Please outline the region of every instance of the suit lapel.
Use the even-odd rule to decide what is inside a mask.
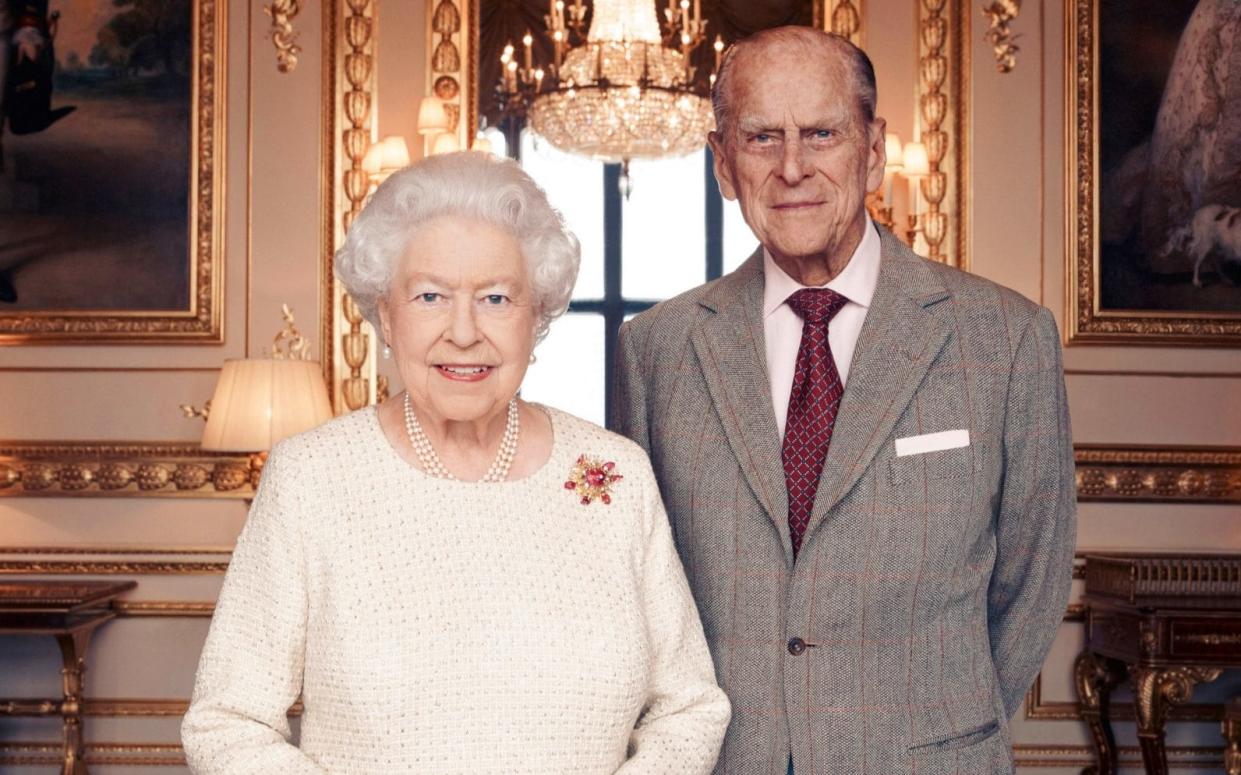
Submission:
[[[773,409],[766,363],[762,315],[762,252],[760,247],[738,270],[722,279],[701,304],[713,312],[691,335],[715,409],[721,420],[730,446],[743,474],[778,531],[787,559],[791,562],[792,550],[787,517],[787,499],[781,455],[781,444]]]
[[[950,335],[951,325],[925,308],[950,296],[930,267],[884,229],[879,231],[882,238],[880,275],[858,342],[806,533],[807,541],[828,512],[847,494],[873,460]]]

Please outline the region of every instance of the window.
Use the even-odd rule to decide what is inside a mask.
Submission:
[[[552,324],[548,337],[536,348],[536,361],[530,368],[523,387],[523,397],[569,411],[603,425],[611,389],[617,330],[624,319],[739,266],[758,245],[734,202],[723,201],[713,175],[711,153],[706,147],[688,157],[633,161],[630,165],[631,194],[627,201],[620,192],[621,166],[593,161],[561,152],[526,129],[520,133],[520,148],[507,149],[540,185],[582,243],[582,264],[568,314]],[[506,148],[504,135],[493,128],[486,133],[498,154]]]

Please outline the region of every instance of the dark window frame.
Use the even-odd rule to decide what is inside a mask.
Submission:
[[[612,401],[614,367],[619,328],[626,318],[656,305],[660,300],[628,298],[623,295],[623,224],[624,210],[620,185],[622,164],[604,164],[602,191],[604,214],[604,292],[601,298],[571,300],[567,313],[600,314],[604,320],[605,390],[605,417]],[[716,279],[723,275],[723,200],[714,176],[712,151],[708,145],[704,150],[703,180],[705,199],[703,218],[705,246],[704,283]],[[521,131],[524,127],[516,121],[508,121],[503,127],[509,156],[520,163]]]

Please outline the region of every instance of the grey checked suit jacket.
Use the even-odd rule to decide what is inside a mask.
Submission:
[[[883,229],[879,281],[859,339],[803,547],[793,563],[779,438],[769,389],[761,312],[763,284],[761,251],[728,276],[662,303],[622,326],[613,423],[650,453],[720,679],[734,706],[717,773],[785,773],[791,754],[797,774],[973,773],[989,775],[1012,772],[1008,723],[1042,664],[1068,600],[1075,535],[1075,489],[1069,424],[1056,326],[1048,311],[993,283],[918,257]],[[953,429],[969,429],[969,447],[897,457],[895,439]],[[799,654],[787,645],[794,636],[811,645]]]

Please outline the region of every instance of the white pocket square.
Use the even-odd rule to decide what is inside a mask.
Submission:
[[[895,442],[896,455],[899,457],[922,454],[938,451],[969,446],[970,442],[968,429],[958,429],[902,438],[898,438]]]

